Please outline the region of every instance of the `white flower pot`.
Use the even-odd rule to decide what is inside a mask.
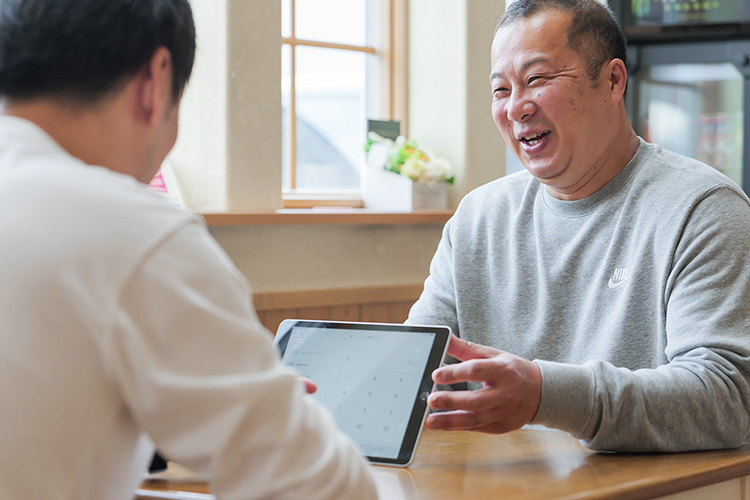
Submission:
[[[447,208],[447,185],[444,183],[412,183],[412,210],[420,209],[429,210],[442,210]]]
[[[386,170],[382,168],[367,166],[366,170],[363,194],[364,208],[379,211],[408,212],[414,210],[442,210],[447,208],[447,185],[443,183],[415,183],[409,178]]]

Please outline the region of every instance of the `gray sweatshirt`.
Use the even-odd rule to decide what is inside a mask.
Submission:
[[[567,431],[592,449],[619,451],[673,451],[736,447],[748,440],[750,424],[750,201],[739,188],[715,169],[641,141],[637,154],[617,177],[597,193],[578,201],[555,200],[533,176],[524,171],[493,181],[466,196],[446,226],[421,297],[411,309],[408,323],[448,324],[458,336],[536,361],[542,369],[541,404],[532,423]]]

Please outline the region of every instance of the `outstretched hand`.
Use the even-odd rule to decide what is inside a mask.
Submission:
[[[530,422],[537,412],[541,395],[541,372],[537,364],[506,352],[469,342],[452,335],[447,353],[462,362],[441,367],[433,372],[433,380],[440,384],[452,384],[462,382],[483,382],[483,388],[472,391],[441,391],[431,394],[428,399],[429,406],[434,409],[451,411],[430,413],[427,418],[426,427],[430,429],[457,430],[472,430],[498,434],[515,430]]]

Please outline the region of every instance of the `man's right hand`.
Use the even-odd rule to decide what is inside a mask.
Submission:
[[[518,429],[532,420],[539,406],[541,394],[541,371],[535,363],[503,351],[469,342],[452,336],[447,353],[462,362],[444,366],[433,372],[433,380],[439,384],[452,384],[462,382],[483,382],[483,388],[472,391],[441,391],[431,394],[428,401],[431,408],[450,411],[431,413],[427,418],[426,427],[430,429],[453,430],[472,430],[498,434]]]

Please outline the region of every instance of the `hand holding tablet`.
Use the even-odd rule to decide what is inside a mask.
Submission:
[[[428,409],[427,399],[434,386],[431,373],[443,364],[451,329],[441,326],[418,326],[393,324],[292,320],[285,320],[279,327],[275,341],[280,351],[283,364],[298,371],[300,375],[314,382],[318,390],[312,395],[332,411],[340,428],[356,442],[371,462],[384,465],[407,466],[412,460]]]

